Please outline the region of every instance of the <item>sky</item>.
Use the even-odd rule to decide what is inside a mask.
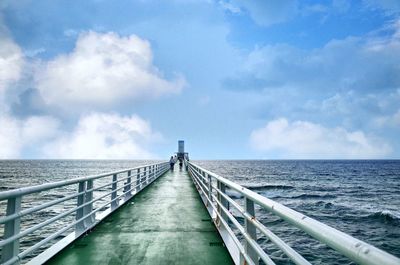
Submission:
[[[0,5],[0,159],[166,159],[177,150],[177,140],[185,140],[185,148],[193,159],[400,159],[400,0],[329,0],[325,1],[267,0],[169,0],[74,1],[44,0],[1,0]]]

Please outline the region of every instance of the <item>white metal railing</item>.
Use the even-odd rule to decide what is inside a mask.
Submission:
[[[266,264],[276,264],[257,242],[257,230],[266,237],[280,249],[290,260],[299,265],[310,264],[307,260],[261,223],[257,218],[255,212],[255,204],[284,220],[308,234],[319,241],[329,246],[358,264],[377,265],[400,265],[400,259],[367,243],[362,241],[291,209],[281,204],[262,196],[235,183],[203,168],[189,161],[185,161],[188,166],[189,173],[192,178],[218,229],[232,257],[236,264],[258,264],[260,259]],[[227,187],[234,190],[242,195],[244,200],[243,207],[229,196],[226,192]],[[231,205],[246,219],[243,227],[232,214],[229,209]],[[243,237],[245,244],[241,243],[228,223],[231,222]]]
[[[107,173],[85,177],[32,186],[0,192],[0,201],[7,201],[6,212],[0,218],[0,224],[4,224],[4,234],[0,242],[1,254],[1,263],[4,265],[20,263],[22,259],[39,249],[69,230],[75,230],[65,238],[51,247],[55,251],[50,251],[46,250],[47,254],[36,259],[36,263],[43,263],[61,249],[87,231],[92,228],[113,211],[127,202],[130,198],[163,174],[169,169],[169,162],[163,162]],[[25,216],[33,214],[46,208],[60,204],[72,199],[76,199],[76,206],[71,209],[65,209],[60,213],[40,223],[35,224],[21,231],[21,218]],[[67,188],[72,185],[77,185],[76,189],[76,193],[66,195],[54,200],[45,202],[39,205],[30,208],[22,209],[21,204],[23,197],[34,193],[36,197],[40,197],[42,192],[59,188]],[[30,234],[53,224],[59,220],[69,216],[74,218],[73,222],[67,223],[62,227],[57,227],[57,231],[24,250],[20,253],[20,240]],[[94,197],[93,192],[101,190],[106,192],[101,193],[99,197]],[[112,177],[112,181],[104,184],[104,180],[108,177]],[[99,184],[94,181],[102,179]],[[95,203],[101,203],[97,208]]]

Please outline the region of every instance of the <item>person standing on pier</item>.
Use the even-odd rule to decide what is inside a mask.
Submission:
[[[172,155],[169,162],[170,164],[170,168],[172,172],[174,168],[174,166],[175,161]]]
[[[179,166],[180,170],[182,170],[183,164],[183,159],[180,157],[178,158],[179,162]]]

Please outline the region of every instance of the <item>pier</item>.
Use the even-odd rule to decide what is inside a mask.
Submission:
[[[47,263],[48,264],[165,264],[182,264],[205,265],[234,264],[219,235],[186,170],[179,170],[177,164],[174,171],[170,171],[136,196],[131,201],[104,220],[87,235],[77,240]]]
[[[306,265],[311,263],[286,242],[266,227],[258,217],[258,212],[262,210],[274,215],[325,245],[330,247],[357,264],[376,265],[400,265],[400,259],[369,244],[243,187],[192,162],[181,144],[175,159],[181,158],[184,163],[181,168],[177,162],[171,171],[169,162],[162,162],[91,176],[72,179],[0,192],[0,200],[7,208],[0,214],[0,223],[4,231],[0,240],[1,256],[1,265],[26,264],[166,264],[234,264],[238,265],[263,263],[273,265],[274,261],[260,244],[260,239],[271,241],[293,264]],[[20,225],[25,218],[38,213],[44,213],[53,207],[58,207],[58,213],[27,226]],[[28,246],[21,248],[20,241],[32,234],[47,230],[51,231]],[[29,196],[44,200],[34,205],[24,206],[24,199]],[[61,191],[69,191],[50,200],[44,199],[46,193],[56,194]],[[233,192],[240,196],[233,197],[229,195]]]

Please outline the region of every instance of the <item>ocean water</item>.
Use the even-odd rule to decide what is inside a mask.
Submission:
[[[295,160],[247,160],[245,161],[194,161],[199,165],[236,182],[262,195],[318,220],[386,251],[400,258],[400,160]],[[147,164],[154,161],[132,161],[126,160],[116,161],[80,160],[0,160],[0,191],[23,186],[38,184],[117,170]],[[314,264],[352,264],[349,260],[335,251],[313,239],[297,229],[262,209],[256,207],[256,215],[267,227],[287,242],[297,251]],[[75,201],[69,201],[62,206],[54,207],[22,220],[23,228],[44,220],[74,206]],[[23,202],[24,208],[60,197],[64,194],[69,194],[74,191],[66,189],[43,194],[41,198],[28,195]],[[70,222],[71,218],[67,218],[43,231],[32,234],[21,242],[21,250],[26,248],[52,232],[57,231],[57,225]],[[280,250],[262,236],[258,241],[278,264],[291,264]],[[236,192],[227,192],[240,203],[242,199]],[[0,201],[0,216],[4,215],[5,203]],[[232,211],[240,223],[245,222],[238,212]]]
[[[400,258],[400,160],[385,160],[373,161],[353,160],[333,161],[323,160],[312,161],[308,160],[278,161],[199,161],[198,164],[220,175],[228,178],[258,193],[364,241],[384,250]],[[263,224],[287,242],[313,264],[352,264],[349,260],[338,253],[306,235],[302,232],[278,218],[259,209],[257,213]],[[259,241],[278,264],[289,264],[283,253],[262,237]]]

